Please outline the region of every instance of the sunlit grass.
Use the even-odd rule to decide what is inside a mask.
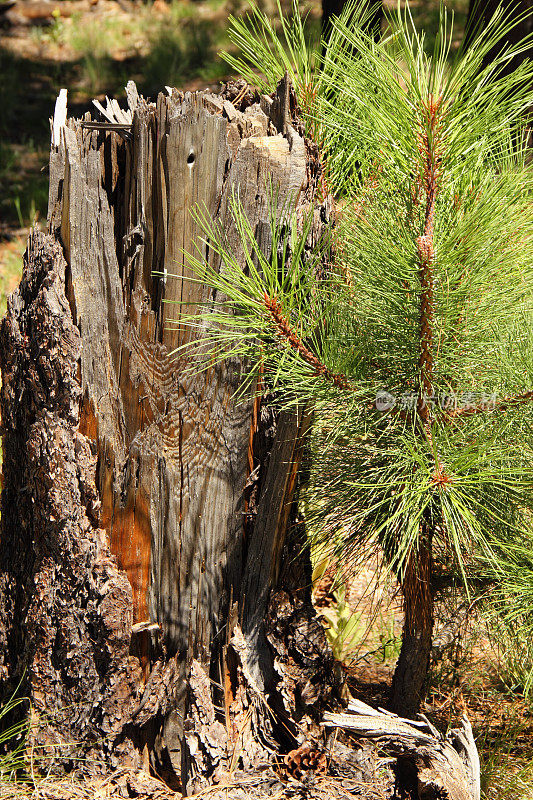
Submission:
[[[8,782],[16,781],[24,770],[26,761],[25,750],[29,729],[29,723],[23,708],[26,703],[25,699],[17,696],[17,691],[9,697],[0,705],[0,782]]]
[[[520,659],[520,642],[498,640],[499,631],[495,630],[493,613],[480,605],[468,615],[469,602],[460,590],[440,600],[436,610],[437,623],[451,634],[444,650],[432,666],[428,699],[424,711],[444,730],[447,725],[455,728],[462,713],[466,711],[473,727],[481,763],[482,800],[531,800],[533,796],[533,721],[531,705],[513,671]]]
[[[7,297],[16,287],[20,279],[22,270],[22,257],[25,247],[25,239],[21,237],[12,240],[12,241],[0,244],[0,319],[6,313]]]
[[[230,0],[205,0],[197,3],[190,0],[175,0],[167,4],[161,1],[157,4],[146,3],[136,6],[135,13],[126,13],[116,3],[65,18],[56,15],[49,26],[29,29],[22,53],[8,37],[3,39],[0,50],[0,221],[11,230],[29,225],[46,215],[48,188],[47,166],[49,138],[49,118],[53,112],[55,98],[61,88],[66,87],[69,93],[69,109],[76,117],[91,107],[92,98],[106,95],[124,98],[124,86],[130,78],[136,81],[139,89],[144,95],[153,98],[169,84],[179,88],[215,86],[228,75],[228,67],[218,58],[217,51],[227,46],[226,31],[229,8],[234,11],[238,4]],[[32,95],[28,103],[28,85]]]
[[[483,800],[531,800],[533,796],[533,734],[530,723],[527,723],[521,715],[506,720],[500,730],[491,730],[489,718],[486,731],[479,736],[477,742],[481,765],[481,787]]]
[[[25,228],[46,217],[48,198],[48,174],[42,169],[47,160],[48,154],[31,139],[22,144],[0,144],[0,217],[5,223],[9,222],[15,228]]]
[[[32,34],[36,43],[43,48],[60,51],[64,59],[79,64],[78,89],[93,95],[108,92],[114,83],[119,92],[128,78],[136,79],[140,89],[150,94],[162,90],[165,85],[178,85],[193,79],[205,80],[208,84],[226,77],[227,67],[218,59],[217,50],[227,45],[226,31],[229,8],[226,0],[206,0],[198,3],[187,0],[174,0],[170,3],[138,5],[134,16],[118,9],[112,13],[89,15],[79,12],[68,18],[56,18],[48,28],[34,28]]]

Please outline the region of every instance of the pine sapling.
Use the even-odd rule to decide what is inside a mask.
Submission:
[[[377,547],[401,584],[405,616],[402,646],[393,681],[392,707],[404,715],[415,714],[423,698],[431,646],[436,572],[459,575],[468,590],[471,573],[489,563],[492,577],[505,582],[506,553],[533,543],[533,174],[523,132],[533,100],[533,66],[527,62],[508,75],[504,66],[531,45],[526,41],[507,48],[487,66],[484,58],[510,27],[521,21],[498,12],[463,53],[450,57],[453,29],[443,9],[433,52],[425,53],[423,35],[415,31],[408,8],[389,16],[387,32],[379,43],[365,31],[364,15],[349,6],[334,24],[330,39],[313,53],[305,43],[301,18],[283,22],[282,40],[257,9],[249,22],[234,22],[234,35],[243,55],[231,59],[249,81],[260,80],[265,91],[289,68],[309,130],[319,142],[326,168],[328,189],[337,199],[337,218],[329,239],[310,250],[307,244],[312,219],[297,220],[290,208],[279,209],[272,189],[272,256],[266,259],[235,195],[232,214],[248,264],[244,272],[222,232],[199,212],[209,245],[220,255],[220,271],[191,258],[199,278],[217,292],[187,322],[206,331],[192,368],[237,355],[247,367],[246,389],[268,385],[282,407],[312,406],[314,422],[309,437],[311,468],[305,497],[309,526],[316,544],[352,568]]]

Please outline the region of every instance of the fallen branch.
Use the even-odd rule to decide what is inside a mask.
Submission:
[[[351,700],[346,714],[325,713],[323,724],[328,727],[344,728],[357,736],[374,741],[393,756],[412,759],[417,769],[418,777],[418,789],[421,800],[480,800],[480,769],[479,758],[470,723],[467,717],[463,715],[461,729],[451,729],[444,737],[424,715],[419,715],[420,719],[416,721],[399,717],[381,709],[377,710],[358,700]]]

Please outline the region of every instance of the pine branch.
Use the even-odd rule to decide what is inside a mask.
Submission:
[[[315,375],[323,377],[332,382],[337,388],[345,390],[354,390],[346,376],[334,372],[321,362],[313,352],[307,348],[298,335],[292,328],[289,322],[284,316],[278,300],[275,296],[271,298],[265,291],[264,298],[264,304],[270,315],[275,327],[277,335],[288,343],[292,349],[296,351],[304,361],[312,367]]]
[[[485,403],[471,407],[464,407],[445,412],[448,419],[456,419],[460,417],[472,416],[477,414],[490,412],[492,413],[496,411],[500,412],[526,404],[533,401],[533,391],[529,391],[518,395],[506,397],[488,407]]]
[[[525,62],[510,76],[503,73],[512,50],[495,55],[487,69],[482,65],[510,25],[495,15],[466,52],[450,64],[448,51],[455,37],[443,6],[434,54],[425,53],[424,38],[413,29],[409,6],[390,15],[390,33],[377,42],[366,35],[353,5],[333,26],[331,37],[316,56],[307,47],[295,0],[294,18],[277,32],[263,12],[255,11],[250,25],[236,19],[233,38],[242,55],[228,58],[253,83],[260,76],[261,91],[272,91],[287,69],[297,92],[307,131],[318,143],[323,196],[332,191],[337,206],[333,253],[323,250],[319,261],[329,280],[311,274],[304,238],[296,231],[299,259],[265,261],[258,253],[246,274],[235,261],[231,281],[216,275],[213,280],[240,313],[212,313],[212,322],[238,354],[256,353],[265,343],[281,402],[314,398],[315,416],[310,445],[309,507],[314,509],[308,529],[321,548],[331,546],[342,560],[361,557],[362,547],[380,545],[390,565],[401,572],[406,604],[406,632],[417,635],[432,626],[432,549],[452,555],[466,584],[466,556],[472,553],[499,575],[497,562],[513,540],[521,541],[531,527],[531,430],[519,423],[494,432],[488,417],[473,437],[466,423],[472,415],[494,410],[498,413],[533,401],[533,391],[511,396],[520,377],[521,361],[500,362],[510,343],[530,354],[533,329],[521,327],[519,340],[514,334],[518,315],[529,312],[533,282],[533,174],[523,142],[524,109],[533,107],[533,63]],[[441,388],[502,385],[500,401],[484,407],[479,394],[468,408],[443,408],[433,401]],[[410,390],[383,413],[367,394],[372,384],[396,398],[403,387]],[[255,255],[255,231],[243,223],[238,227]],[[324,316],[319,342],[306,332]],[[359,392],[362,404],[346,403]],[[524,53],[524,44],[517,44],[514,55]]]
[[[419,360],[420,380],[420,392],[418,400],[418,412],[426,431],[431,426],[430,409],[424,398],[433,396],[435,301],[433,266],[434,248],[434,225],[435,209],[442,152],[440,139],[441,125],[439,114],[441,99],[434,100],[431,95],[426,111],[426,125],[419,135],[419,152],[423,159],[424,170],[423,180],[426,197],[426,204],[423,234],[416,239],[419,264],[419,273],[421,289],[420,320],[420,356]]]

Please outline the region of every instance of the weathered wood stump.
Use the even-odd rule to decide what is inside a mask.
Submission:
[[[323,632],[308,603],[308,575],[299,543],[285,537],[306,419],[277,414],[262,401],[234,401],[243,366],[236,361],[193,376],[172,352],[192,336],[191,329],[167,323],[179,317],[181,307],[164,301],[187,302],[187,311],[206,298],[207,289],[193,279],[185,254],[199,252],[213,265],[215,257],[190,211],[198,205],[223,226],[230,242],[239,247],[228,204],[235,190],[267,256],[269,248],[269,181],[278,189],[281,202],[295,197],[299,214],[313,202],[320,166],[291,116],[291,90],[285,80],[273,98],[256,97],[245,87],[230,87],[225,94],[172,92],[149,104],[128,84],[129,112],[110,103],[105,124],[68,118],[60,102],[53,127],[50,173],[49,232],[30,235],[21,285],[12,297],[0,333],[4,467],[0,552],[0,623],[1,675],[5,692],[19,682],[32,703],[36,741],[56,745],[57,762],[64,763],[71,751],[114,766],[148,764],[174,784],[191,790],[196,778],[229,769],[236,749],[248,764],[286,737],[294,747],[294,719],[302,719],[317,700],[328,669]],[[316,237],[327,208],[316,209]]]

